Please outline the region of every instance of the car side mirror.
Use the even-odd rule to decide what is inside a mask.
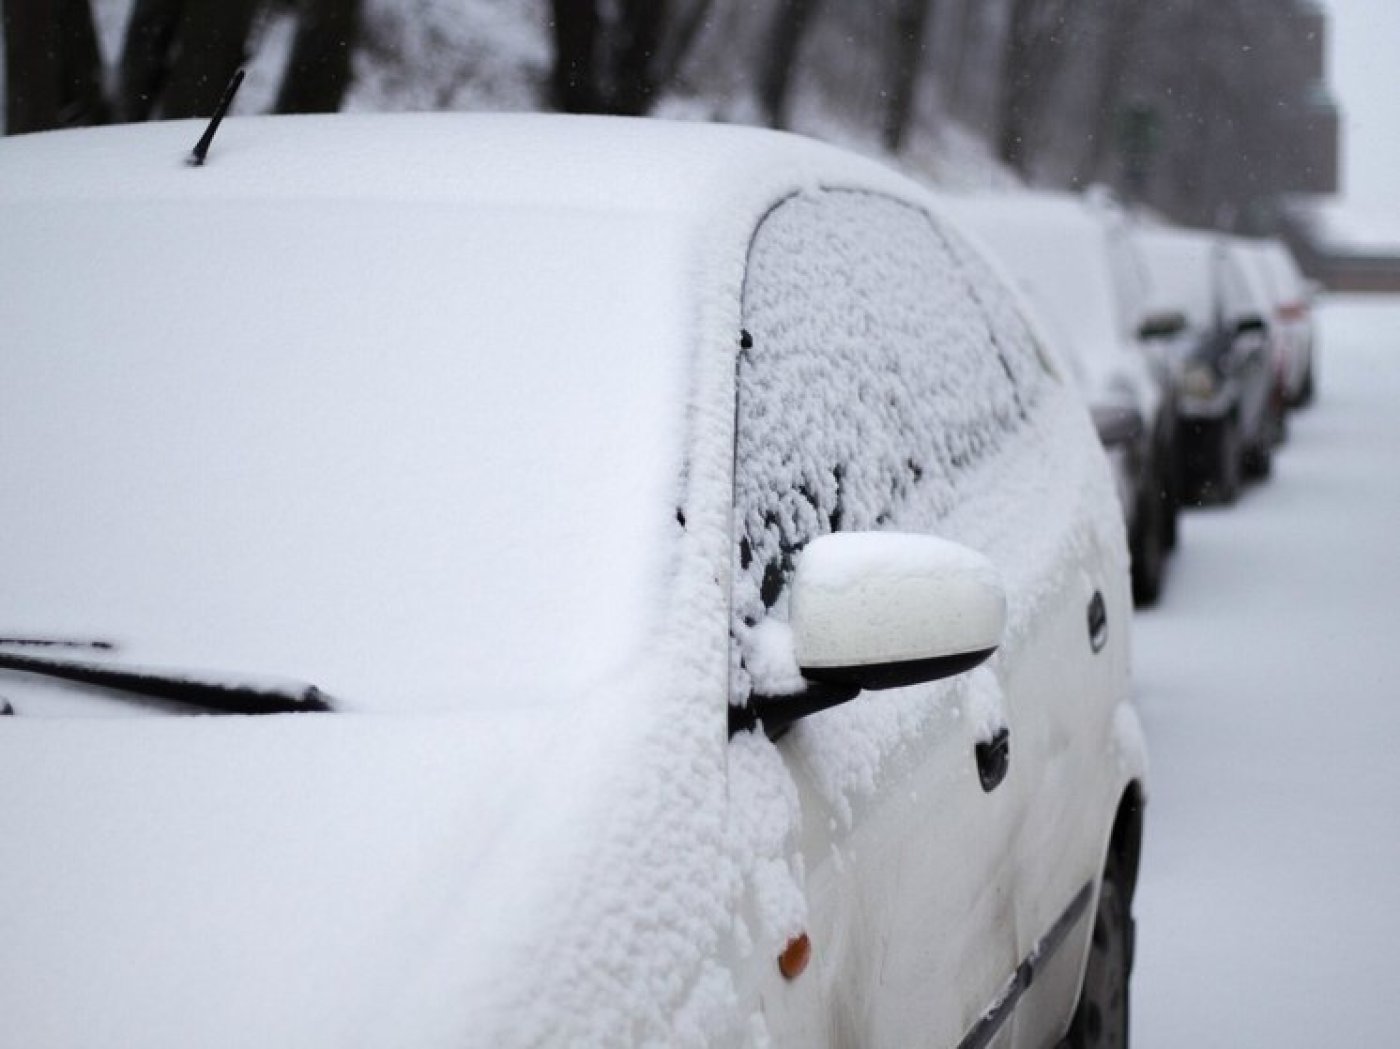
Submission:
[[[1265,321],[1261,316],[1254,314],[1249,314],[1238,318],[1234,326],[1234,335],[1238,336],[1253,332],[1262,333],[1266,331]]]
[[[1101,443],[1106,448],[1135,444],[1142,436],[1145,431],[1145,423],[1140,411],[1130,406],[1103,405],[1091,407],[1092,418]]]
[[[878,532],[831,533],[811,541],[799,555],[790,591],[790,622],[795,660],[809,688],[793,696],[752,696],[748,707],[731,714],[731,733],[761,720],[768,734],[775,735],[799,718],[853,698],[861,691],[894,688],[942,679],[970,670],[985,661],[1000,644],[1005,624],[1006,596],[997,571],[983,555],[959,544],[931,535]]]
[[[1180,311],[1162,311],[1152,313],[1143,319],[1138,330],[1139,338],[1145,340],[1175,337],[1187,328],[1187,317]]]

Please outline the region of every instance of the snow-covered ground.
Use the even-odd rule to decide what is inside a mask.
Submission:
[[[1139,950],[1134,986],[1134,1043],[1138,1048],[1396,1045],[1396,950],[1400,942],[1400,642],[1394,635],[1400,616],[1400,469],[1400,299],[1333,299],[1322,310],[1320,397],[1314,406],[1293,416],[1289,443],[1276,459],[1273,479],[1247,491],[1237,508],[1192,513],[1184,521],[1181,546],[1160,608],[1139,615],[1135,624],[1136,677],[1153,759],[1144,866],[1138,898]]]

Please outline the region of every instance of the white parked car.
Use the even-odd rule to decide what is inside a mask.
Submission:
[[[1312,307],[1313,290],[1287,246],[1275,237],[1256,242],[1254,249],[1263,273],[1272,309],[1272,318],[1280,340],[1283,364],[1282,393],[1287,406],[1298,407],[1309,404],[1315,395],[1316,381],[1315,372],[1316,338]]]
[[[954,198],[952,214],[984,242],[1024,292],[1063,347],[1074,376],[1092,410],[1102,442],[1109,455],[1130,540],[1134,594],[1140,605],[1155,603],[1163,586],[1166,558],[1175,545],[1179,504],[1174,362],[1153,343],[1181,332],[1181,315],[1151,313],[1145,266],[1132,242],[1127,218],[1108,202],[1055,193],[1003,193]]]
[[[983,259],[942,216],[938,199],[874,164],[798,138],[756,130],[558,117],[395,116],[226,120],[202,169],[181,160],[201,128],[189,122],[46,134],[0,141],[0,326],[8,344],[0,404],[0,484],[9,495],[0,558],[0,842],[0,1041],[12,1046],[1043,1045],[1125,1037],[1145,754],[1130,694],[1128,551],[1108,469],[1080,395]]]

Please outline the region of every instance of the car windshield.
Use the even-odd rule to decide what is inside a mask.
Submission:
[[[523,691],[538,699],[566,698],[628,660],[644,639],[674,522],[685,392],[681,236],[664,216],[397,202],[72,202],[4,207],[7,250],[0,254],[0,329],[6,333],[6,380],[0,388],[0,483],[8,494],[1,570],[6,581],[0,631],[15,635],[113,638],[132,662],[305,677],[354,707],[443,709]]]
[[[1215,292],[1211,282],[1215,269],[1215,245],[1209,235],[1154,230],[1145,232],[1140,239],[1143,257],[1147,265],[1150,281],[1150,299],[1155,309],[1182,311],[1191,326],[1201,330],[1209,328],[1214,322],[1215,306]]]

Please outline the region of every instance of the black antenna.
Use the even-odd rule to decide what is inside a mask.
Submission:
[[[215,135],[223,118],[226,114],[244,77],[244,71],[241,67],[233,75],[213,115],[207,128],[193,149],[187,162],[194,166],[201,166],[204,162]]]

